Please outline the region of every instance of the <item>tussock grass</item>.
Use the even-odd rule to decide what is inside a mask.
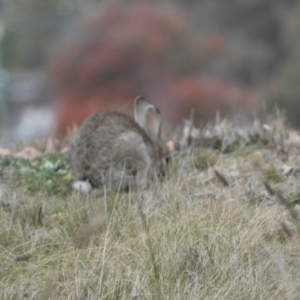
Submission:
[[[55,192],[51,193],[39,180],[40,190],[27,189],[28,181],[12,170],[17,164],[7,164],[2,169],[3,179],[0,198],[0,299],[256,299],[298,299],[300,284],[300,268],[298,198],[300,185],[297,173],[290,172],[288,176],[281,171],[281,165],[299,166],[299,149],[295,147],[290,148],[288,159],[283,161],[276,147],[242,144],[227,154],[207,146],[201,155],[198,149],[186,156],[177,156],[166,180],[161,183],[155,183],[148,191],[123,193],[107,192],[83,196],[71,191],[69,181],[56,181],[67,172],[61,172],[53,179]],[[45,158],[37,164],[22,162],[22,164],[44,172],[43,165]],[[53,168],[44,176],[56,176]],[[272,180],[274,173],[282,180]],[[272,172],[266,177],[266,171],[271,167]],[[66,167],[61,157],[59,165]]]

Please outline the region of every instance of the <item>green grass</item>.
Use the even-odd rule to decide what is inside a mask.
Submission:
[[[295,148],[284,163],[274,148],[250,147],[246,150],[239,148],[229,153],[222,153],[211,148],[197,149],[187,157],[177,157],[168,177],[161,183],[154,183],[150,189],[141,193],[133,192],[120,194],[113,192],[96,195],[81,196],[72,191],[70,185],[69,167],[64,157],[59,155],[46,155],[34,160],[2,159],[0,174],[0,299],[250,299],[298,299],[300,283],[299,220],[291,218],[291,210],[298,210],[299,178],[293,175],[286,177],[279,172],[282,164],[299,165],[299,151]],[[267,180],[274,191],[280,190],[282,194],[294,207],[286,207],[267,191],[263,183]],[[227,180],[227,187],[217,175],[216,171]],[[277,181],[277,176],[285,178]]]

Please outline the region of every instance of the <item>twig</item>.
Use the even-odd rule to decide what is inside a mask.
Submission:
[[[156,285],[157,295],[157,299],[160,300],[164,299],[161,288],[159,280],[159,271],[155,256],[154,249],[152,243],[152,242],[149,231],[149,227],[147,222],[146,217],[143,211],[143,207],[144,201],[143,195],[141,195],[141,199],[138,203],[138,206],[139,214],[141,218],[143,226],[143,228],[146,234],[147,240],[147,245],[150,252],[151,261],[153,266],[153,274],[155,279]]]

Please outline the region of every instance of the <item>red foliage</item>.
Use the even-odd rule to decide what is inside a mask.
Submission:
[[[66,51],[59,56],[54,58],[50,65],[50,72],[58,92],[58,114],[56,134],[61,137],[73,123],[79,124],[86,117],[96,111],[112,108],[124,111],[129,110],[135,97],[140,94],[144,95],[163,108],[170,105],[171,100],[173,113],[168,114],[171,121],[180,121],[185,115],[181,108],[194,106],[202,112],[201,114],[209,117],[213,115],[216,107],[229,105],[229,99],[234,94],[244,99],[245,95],[241,88],[229,86],[218,80],[199,79],[199,70],[203,61],[214,53],[221,54],[226,50],[226,42],[221,36],[212,36],[201,41],[195,32],[190,28],[187,16],[172,6],[145,4],[117,5],[111,5],[101,8],[95,18],[85,20],[81,26],[83,32],[72,47],[66,46]],[[190,79],[176,79],[187,75]],[[240,92],[235,94],[232,90]]]
[[[249,110],[254,109],[257,104],[257,94],[254,90],[242,88],[236,84],[226,82],[220,79],[203,77],[194,77],[192,78],[178,79],[172,82],[167,88],[165,97],[166,101],[162,103],[162,110],[167,117],[169,119],[176,123],[181,122],[183,115],[188,117],[192,108],[195,110],[197,118],[206,122],[215,118],[216,116],[216,111],[219,111],[222,115],[232,109],[236,110]],[[167,108],[172,107],[172,110]]]

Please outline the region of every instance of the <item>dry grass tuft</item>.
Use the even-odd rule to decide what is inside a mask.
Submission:
[[[78,232],[74,239],[74,243],[76,247],[80,248],[87,247],[92,236],[94,234],[97,232],[104,226],[105,222],[105,217],[104,213],[99,213],[94,216],[91,219],[88,224],[85,224],[80,227]]]

